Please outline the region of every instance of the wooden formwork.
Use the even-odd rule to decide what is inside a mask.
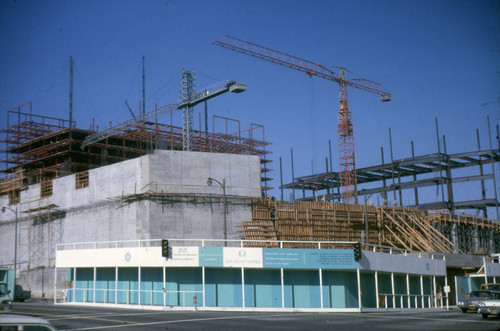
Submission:
[[[294,205],[282,202],[267,200],[254,203],[252,210],[252,221],[242,223],[243,232],[246,240],[256,240],[247,246],[276,246],[278,243],[267,243],[263,241],[339,241],[362,242],[419,251],[454,252],[454,245],[448,238],[433,227],[427,214],[422,210],[394,207],[380,207],[334,203],[296,201]],[[317,247],[312,243],[288,243],[284,242],[283,247]]]
[[[252,209],[252,221],[242,223],[246,240],[272,240],[295,241],[361,241],[361,237],[365,235],[368,222],[368,235],[370,242],[376,242],[378,234],[377,228],[376,209],[372,206],[367,206],[366,220],[363,205],[349,205],[333,203],[309,202],[297,202],[293,205],[268,200],[255,203]],[[283,243],[284,247],[313,247],[317,244],[300,243]],[[263,246],[258,242],[252,242],[250,246]]]
[[[377,207],[379,224],[379,230],[381,234],[381,242],[385,245],[411,250],[452,253],[454,250],[454,244],[444,235],[434,228],[428,218],[428,215],[422,210],[408,208],[386,207]]]

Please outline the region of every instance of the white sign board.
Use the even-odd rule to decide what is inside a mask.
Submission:
[[[257,268],[263,268],[262,248],[242,248],[224,247],[223,254],[223,267],[234,267]]]

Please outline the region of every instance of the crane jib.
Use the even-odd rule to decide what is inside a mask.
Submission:
[[[342,190],[341,197],[342,201],[346,203],[357,203],[357,182],[354,143],[354,133],[352,121],[352,116],[348,106],[347,97],[347,86],[359,89],[380,95],[382,101],[390,101],[391,97],[389,93],[383,89],[381,84],[362,78],[347,78],[349,72],[346,68],[336,67],[338,72],[328,69],[323,66],[297,57],[255,44],[227,36],[224,36],[217,40],[211,43],[215,45],[258,58],[303,72],[310,76],[315,76],[339,83],[340,109],[338,113],[338,117],[337,132],[339,140],[339,162],[340,168],[339,177]]]
[[[228,36],[225,36],[211,43],[214,45],[225,48],[281,65],[303,72],[310,76],[315,76],[369,92],[380,95],[385,97],[385,101],[390,98],[390,94],[378,83],[364,79],[341,79],[340,74],[334,71],[330,70],[319,64],[306,60],[259,45]],[[364,84],[356,81],[354,80],[363,80]]]

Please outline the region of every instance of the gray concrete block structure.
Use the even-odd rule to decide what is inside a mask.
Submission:
[[[51,297],[53,289],[55,250],[57,244],[65,243],[170,238],[224,239],[224,203],[222,187],[218,184],[209,186],[206,181],[211,177],[225,183],[227,239],[238,239],[242,237],[239,226],[241,222],[251,220],[251,201],[262,197],[260,156],[214,153],[158,150],[152,154],[94,169],[88,171],[88,182],[78,187],[76,174],[52,179],[52,189],[42,194],[42,183],[30,185],[20,191],[20,203],[10,205],[7,195],[0,196],[0,207],[9,207],[13,212],[0,213],[0,265],[13,267],[17,263],[17,281],[32,293],[33,297]]]

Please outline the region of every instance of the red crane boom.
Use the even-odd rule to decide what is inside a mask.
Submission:
[[[329,67],[336,70],[329,69],[322,65],[252,43],[228,36],[223,36],[211,44],[218,46],[291,68],[305,73],[310,76],[315,76],[339,83],[339,89],[340,107],[337,119],[338,119],[337,130],[339,143],[340,185],[342,189],[341,194],[342,201],[348,203],[357,202],[357,186],[354,143],[354,137],[351,113],[348,106],[347,89],[348,86],[380,95],[382,101],[390,101],[392,96],[378,83],[359,77],[355,77],[346,69],[342,67]],[[354,77],[347,77],[351,75]]]

